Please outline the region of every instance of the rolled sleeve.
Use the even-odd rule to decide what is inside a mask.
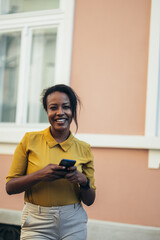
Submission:
[[[87,163],[83,165],[82,171],[86,176],[86,177],[90,179],[90,183],[91,187],[95,190],[96,189],[95,182],[94,174],[95,170],[94,169],[94,165],[93,154],[92,154],[90,146],[89,146],[87,150],[87,154],[86,155],[87,159]]]
[[[27,134],[25,134],[25,135],[21,141],[16,148],[15,153],[14,151],[13,159],[8,176],[6,177],[7,181],[7,182],[13,178],[18,177],[25,175],[27,167],[27,153],[26,149],[27,143]]]

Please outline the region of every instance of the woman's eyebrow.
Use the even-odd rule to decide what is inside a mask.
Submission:
[[[55,103],[50,103],[49,106],[56,105],[58,104]]]
[[[65,104],[70,104],[70,102],[64,102],[66,103],[62,103]]]
[[[49,106],[57,106],[59,104],[55,103],[50,103]],[[66,105],[69,104],[70,106],[70,102],[64,102],[66,103],[62,103],[62,105]]]

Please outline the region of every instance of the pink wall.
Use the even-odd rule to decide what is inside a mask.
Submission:
[[[159,188],[160,176],[160,170],[154,170],[148,169],[148,151],[144,150],[137,150],[115,149],[93,149],[95,160],[96,178],[97,194],[96,201],[94,205],[86,209],[90,218],[118,222],[142,225],[156,226],[160,226],[160,210],[159,206],[160,198]]]
[[[23,194],[12,195],[8,195],[5,190],[6,176],[7,176],[11,165],[12,159],[12,155],[0,155],[1,168],[0,171],[0,191],[0,208],[11,209],[18,210],[22,210],[24,201],[23,198]]]
[[[144,134],[145,118],[146,86],[148,53],[149,28],[150,16],[150,0],[98,0],[76,0],[73,46],[73,52],[71,78],[71,84],[79,94],[82,100],[84,106],[81,113],[80,118],[79,131],[86,133],[127,134],[135,134],[139,135]]]

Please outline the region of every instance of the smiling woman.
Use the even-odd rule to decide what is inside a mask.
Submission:
[[[22,216],[22,222],[21,239],[56,239],[73,240],[78,239],[85,240],[87,235],[87,215],[81,204],[81,201],[88,206],[94,203],[95,197],[94,170],[93,157],[89,144],[79,140],[73,136],[70,130],[70,125],[73,118],[78,128],[77,115],[77,103],[80,103],[79,99],[71,87],[61,84],[44,90],[42,100],[44,108],[46,111],[51,126],[43,131],[26,133],[15,151],[11,168],[7,179],[6,190],[8,194],[13,194],[25,192],[25,205]],[[67,168],[59,165],[62,159],[76,160],[75,166]]]

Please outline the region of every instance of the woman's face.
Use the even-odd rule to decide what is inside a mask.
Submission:
[[[71,121],[72,123],[72,113],[70,101],[68,95],[64,93],[56,91],[47,96],[47,111],[48,119],[51,125],[51,130],[53,135],[57,132],[62,132],[66,133],[69,132]]]

